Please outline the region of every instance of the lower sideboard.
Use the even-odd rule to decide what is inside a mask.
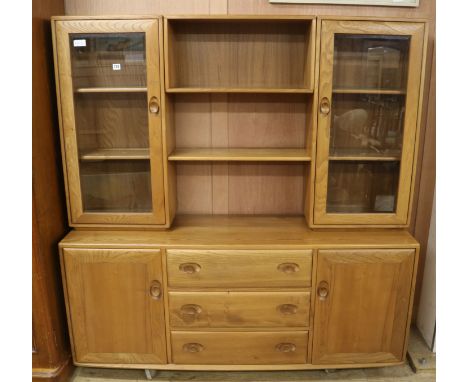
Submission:
[[[419,250],[419,244],[405,230],[355,230],[311,231],[301,218],[189,218],[178,218],[174,227],[167,231],[72,231],[59,244],[69,326],[75,364],[85,366],[186,370],[286,370],[367,367],[401,364],[405,359]]]

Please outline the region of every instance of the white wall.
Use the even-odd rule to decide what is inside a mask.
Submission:
[[[429,347],[435,352],[435,336],[436,314],[436,207],[436,198],[434,193],[431,222],[430,225],[423,279],[419,309],[417,317],[417,326]]]

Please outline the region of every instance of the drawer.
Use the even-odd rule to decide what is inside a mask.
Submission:
[[[181,292],[169,291],[169,305],[170,325],[174,327],[304,327],[309,326],[310,292]]]
[[[216,287],[220,288],[225,287],[307,287],[311,285],[312,251],[308,250],[167,250],[168,281],[169,287]]]
[[[238,364],[242,365],[255,364],[301,364],[306,363],[307,355],[308,331],[270,332],[194,332],[172,331],[171,336],[173,362],[177,364]]]

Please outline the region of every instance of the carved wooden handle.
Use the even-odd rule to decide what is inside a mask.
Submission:
[[[199,264],[195,263],[184,263],[179,266],[179,270],[187,274],[193,274],[198,272],[201,270],[201,266]]]
[[[149,111],[153,114],[158,114],[160,109],[159,104],[157,97],[152,96],[149,102]]]
[[[204,346],[202,344],[196,343],[187,343],[183,345],[183,350],[184,352],[195,353],[200,352],[204,350]]]
[[[320,103],[320,111],[323,115],[327,115],[330,113],[331,107],[329,99],[327,97],[323,97]]]
[[[276,345],[276,350],[280,352],[287,353],[293,352],[296,351],[296,345],[292,343],[280,343]]]
[[[327,282],[325,281],[321,281],[318,286],[317,290],[317,294],[320,300],[322,300],[322,301],[326,299],[329,293],[329,286]]]
[[[283,305],[279,305],[277,309],[278,309],[279,312],[285,315],[289,315],[296,314],[298,309],[297,305],[291,304],[281,304]]]
[[[298,272],[299,270],[299,265],[295,263],[283,263],[278,265],[277,269],[282,272],[289,274]]]
[[[162,287],[160,282],[155,280],[156,281],[153,281],[150,287],[150,294],[153,299],[158,300],[161,298],[162,294]]]
[[[195,315],[196,316],[202,312],[202,310],[201,306],[194,304],[184,304],[180,309],[181,313],[184,315],[189,316],[193,316],[195,319]]]

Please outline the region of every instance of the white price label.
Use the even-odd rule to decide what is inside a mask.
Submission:
[[[86,47],[86,40],[84,39],[76,39],[74,40],[73,41],[73,46],[76,47]]]
[[[112,64],[112,69],[115,71],[121,70],[121,64],[119,63],[115,64]]]

